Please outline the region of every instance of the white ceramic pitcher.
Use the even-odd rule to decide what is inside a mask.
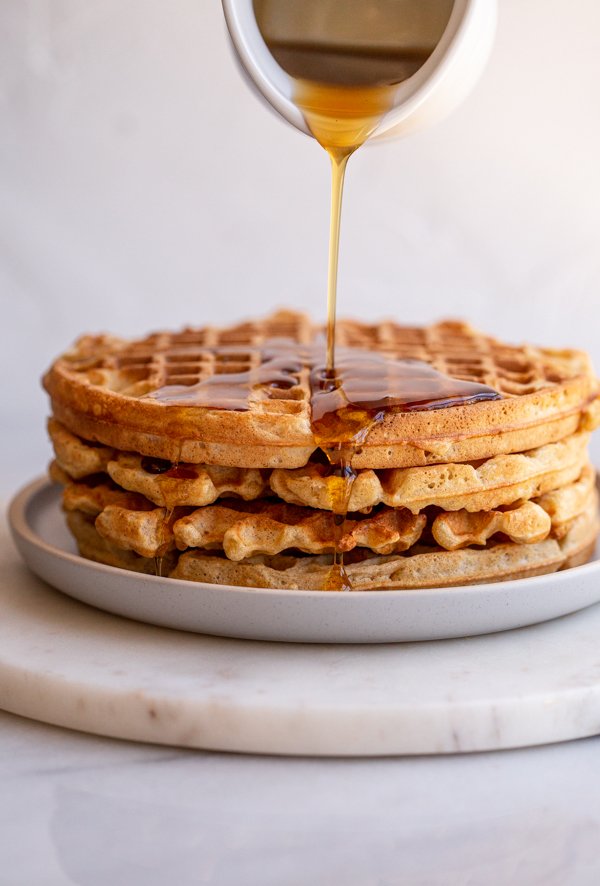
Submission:
[[[470,91],[482,71],[491,50],[496,20],[496,0],[454,0],[446,27],[431,54],[415,73],[397,85],[392,107],[380,121],[371,138],[381,138],[394,135],[403,135],[438,120],[454,108]],[[252,83],[267,101],[284,119],[303,132],[310,133],[303,115],[293,100],[293,80],[276,61],[269,50],[257,23],[253,0],[222,0],[226,21],[233,44],[242,66]],[[296,12],[301,15],[309,8],[296,6]],[[376,6],[376,0],[369,1]],[[298,0],[288,0],[292,4]]]

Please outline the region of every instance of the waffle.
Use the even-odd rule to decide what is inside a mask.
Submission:
[[[456,586],[523,578],[552,572],[584,563],[591,556],[599,529],[596,507],[576,519],[562,539],[551,538],[529,545],[501,542],[489,545],[482,550],[467,549],[450,552],[426,547],[418,548],[409,556],[396,555],[367,558],[348,564],[346,568],[355,590],[385,590]],[[167,553],[162,563],[162,574],[179,579],[235,586],[298,590],[321,590],[326,583],[330,568],[328,556],[258,556],[240,563],[232,561],[221,554],[194,550],[178,555],[174,552]],[[69,526],[78,543],[81,554],[91,560],[126,569],[152,574],[156,572],[156,561],[122,549],[100,536],[90,518],[79,512],[71,512],[68,516]]]
[[[297,358],[275,385],[261,375],[270,341],[281,338],[305,347],[322,340],[323,331],[301,314],[281,311],[263,320],[220,329],[208,327],[176,333],[159,333],[131,342],[108,336],[86,336],[53,364],[43,380],[51,399],[53,414],[71,433],[111,449],[180,462],[228,467],[293,469],[306,466],[319,444],[311,423],[311,391],[309,367]],[[354,455],[354,468],[376,470],[486,459],[501,454],[523,452],[596,427],[600,418],[597,383],[587,354],[573,350],[555,350],[503,344],[481,334],[462,322],[445,322],[422,328],[403,327],[389,321],[375,325],[340,320],[337,325],[337,348],[358,347],[386,357],[419,360],[457,379],[488,385],[502,396],[497,399],[440,409],[407,412],[390,408]],[[226,392],[228,379],[248,372],[252,382],[244,396],[225,399],[226,409],[194,402],[194,387],[212,382]],[[159,398],[161,390],[177,399],[167,403]]]
[[[100,536],[97,531],[92,518],[80,511],[72,511],[67,513],[67,524],[77,543],[80,554],[87,559],[115,567],[150,575],[155,575],[159,572],[156,560],[142,557],[131,551],[123,549]],[[178,559],[170,554],[166,554],[162,559],[159,570],[165,575],[169,575],[174,569]]]
[[[582,517],[562,540],[548,539],[537,544],[523,545],[500,543],[487,547],[482,551],[470,549],[451,552],[427,549],[417,550],[410,556],[373,557],[347,565],[346,569],[354,590],[378,590],[411,589],[489,583],[549,573],[585,562],[592,553],[599,527],[596,513]],[[254,587],[318,590],[325,585],[329,568],[326,558],[257,558],[255,563],[235,564],[219,555],[211,557],[196,550],[182,555],[170,576],[181,579]]]
[[[158,508],[139,494],[126,492],[107,484],[71,483],[65,488],[63,502],[66,512],[77,511],[95,518],[95,527],[100,535],[118,547],[148,558],[162,556],[169,550],[195,548],[207,550],[222,550],[231,561],[240,561],[259,555],[276,555],[291,549],[312,554],[333,553],[336,538],[338,551],[347,552],[360,548],[384,555],[407,551],[419,542],[428,524],[434,541],[441,548],[452,550],[485,543],[499,533],[518,544],[533,544],[553,534],[563,537],[569,526],[580,514],[589,510],[595,500],[595,471],[587,465],[577,481],[538,499],[519,503],[508,510],[442,512],[430,511],[416,515],[404,508],[379,507],[367,515],[350,515],[337,534],[334,515],[329,512],[291,505],[273,499],[247,503],[235,501],[193,509],[183,508]]]
[[[471,511],[490,510],[551,491],[577,479],[586,463],[589,433],[579,432],[566,439],[524,453],[492,457],[479,464],[451,464],[376,471],[366,469],[358,472],[350,493],[347,509],[351,512],[367,512],[379,504],[407,508],[414,514],[429,506],[438,506],[450,511],[464,509]],[[247,501],[274,494],[288,503],[332,511],[339,480],[329,468],[317,462],[295,470],[264,470],[185,464],[172,471],[170,462],[157,466],[163,473],[152,473],[145,469],[143,457],[134,453],[121,453],[102,447],[94,447],[69,432],[54,419],[48,425],[56,456],[55,475],[58,466],[67,476],[63,482],[85,476],[82,466],[89,466],[89,473],[106,472],[115,483],[126,490],[139,493],[160,507],[205,506],[222,497],[238,497]]]
[[[422,328],[340,321],[337,328],[336,383],[325,373],[323,331],[298,313],[280,312],[260,322],[155,335],[133,342],[106,336],[86,336],[52,365],[44,380],[53,407],[48,429],[55,451],[49,475],[64,486],[63,506],[82,555],[112,566],[192,580],[241,586],[317,590],[332,587],[331,554],[340,553],[352,588],[368,590],[430,587],[496,581],[550,572],[584,562],[592,552],[598,530],[598,499],[588,449],[590,433],[600,422],[600,392],[587,355],[579,351],[506,346],[460,322],[445,322]],[[330,464],[341,452],[352,461]]]
[[[407,508],[415,514],[427,507],[436,506],[451,511],[463,509],[470,511],[488,510],[542,494],[576,480],[587,460],[588,433],[580,432],[565,439],[524,453],[494,456],[478,464],[455,463],[378,471],[368,470],[359,471],[352,487],[348,504],[348,511],[367,511],[380,504]],[[270,489],[282,499],[291,503],[331,510],[334,499],[335,476],[321,465],[312,464],[296,470],[274,470],[269,481]]]
[[[114,454],[114,450],[82,440],[53,418],[50,418],[47,425],[55,456],[56,467],[60,468],[63,472],[71,478],[78,479],[91,475],[107,471],[108,463]]]

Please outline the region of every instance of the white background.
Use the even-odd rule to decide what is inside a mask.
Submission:
[[[323,150],[263,108],[241,79],[229,53],[219,0],[5,0],[0,5],[0,266],[3,456],[10,459],[10,489],[43,470],[48,452],[43,425],[47,406],[37,380],[51,359],[82,332],[103,330],[136,335],[156,328],[224,322],[284,305],[306,308],[317,318],[324,317],[329,164]],[[342,237],[339,313],[373,319],[388,315],[411,323],[458,315],[508,340],[587,347],[600,367],[597,309],[600,274],[600,4],[594,0],[499,0],[499,27],[493,55],[482,80],[468,100],[445,121],[406,140],[365,148],[350,163]]]

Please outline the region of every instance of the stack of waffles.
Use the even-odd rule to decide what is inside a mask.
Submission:
[[[338,321],[337,347],[432,367],[439,373],[495,392],[493,397],[464,399],[432,408],[406,410],[396,405],[382,410],[351,452],[351,473],[330,465],[315,433],[311,365],[301,357],[324,338],[303,314],[279,312],[266,319],[222,329],[206,328],[156,334],[133,342],[106,336],[86,336],[54,363],[44,379],[53,406],[48,428],[56,456],[50,467],[51,479],[64,485],[63,506],[83,557],[113,566],[189,580],[238,586],[320,590],[328,587],[333,550],[342,553],[349,583],[355,590],[412,589],[499,581],[550,572],[586,562],[593,550],[599,528],[595,474],[588,457],[589,434],[600,422],[598,387],[588,356],[579,351],[507,346],[461,323],[447,322],[421,328]],[[345,483],[345,521],[336,515],[341,483]]]

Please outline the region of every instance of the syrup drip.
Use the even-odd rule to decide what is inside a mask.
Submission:
[[[172,479],[185,480],[193,480],[198,478],[198,474],[197,471],[190,467],[185,465],[177,464],[170,468],[165,474],[165,476]]]
[[[154,475],[163,474],[172,468],[172,464],[170,461],[158,458],[144,456],[141,461],[141,468],[147,473]]]
[[[198,478],[197,470],[188,465],[174,464],[167,460],[149,457],[144,457],[141,461],[141,467],[147,473],[154,475],[161,474],[169,478],[192,480]]]

